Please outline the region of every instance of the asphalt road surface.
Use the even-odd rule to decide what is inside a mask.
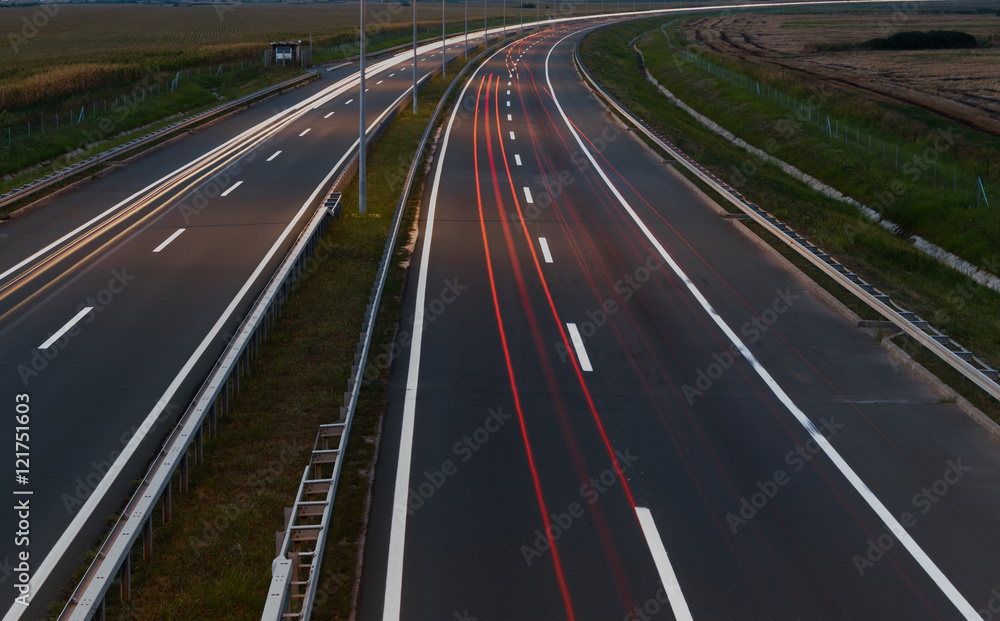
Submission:
[[[428,181],[400,331],[402,350],[393,372],[365,561],[359,618],[365,621],[616,619],[990,619],[1000,611],[1000,454],[983,429],[889,358],[884,348],[822,301],[807,282],[777,261],[613,119],[577,75],[572,54],[581,27],[566,27],[533,35],[495,55],[472,76],[443,134]]]
[[[322,79],[254,106],[69,191],[49,198],[0,226],[0,382],[9,449],[3,487],[11,508],[0,513],[0,597],[7,619],[42,617],[45,605],[60,598],[85,549],[93,547],[106,527],[105,518],[118,512],[178,416],[182,414],[243,317],[335,179],[358,140],[359,89],[356,65],[320,74]],[[367,120],[371,128],[412,86],[412,63],[407,53],[368,64]],[[30,608],[15,603],[22,552],[32,578]],[[418,65],[421,76],[441,66],[440,41],[435,49],[421,49]],[[464,44],[449,41],[449,58],[463,54]],[[345,214],[358,207],[345,204]]]

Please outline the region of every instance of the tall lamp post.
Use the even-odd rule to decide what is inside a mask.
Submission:
[[[446,56],[446,50],[445,43],[446,39],[445,18],[445,0],[442,0],[442,69],[442,78],[445,78],[446,66],[445,58]]]
[[[359,137],[359,214],[366,214],[366,128],[365,105],[365,55],[366,41],[365,18],[365,1],[361,0],[360,5],[360,91],[359,102],[360,112]]]
[[[413,65],[412,69],[413,77],[413,114],[417,115],[417,39],[416,0],[412,0],[413,4]]]

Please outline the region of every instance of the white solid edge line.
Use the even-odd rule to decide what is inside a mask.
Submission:
[[[275,159],[278,155],[282,153],[282,151],[278,150],[268,158],[267,159],[266,161],[269,162]]]
[[[141,195],[191,168],[216,153],[223,150],[255,132],[261,132],[266,125],[278,123],[286,113],[296,111],[303,104],[299,104],[287,110],[276,114],[264,121],[194,159],[141,189],[104,211],[37,251],[0,274],[0,281],[26,265],[91,227]],[[321,93],[311,96],[302,103],[314,101],[316,97],[327,96],[330,92],[345,88],[349,83],[351,78],[345,78]]]
[[[523,189],[525,197],[526,203],[531,204],[534,202],[530,191],[530,187],[524,186]]]
[[[185,228],[180,228],[172,234],[165,240],[156,247],[152,252],[154,253],[158,253],[160,252],[186,230]]]
[[[549,62],[552,51],[563,41],[577,33],[570,33],[555,43],[546,55],[545,76],[553,101],[570,132],[606,185],[638,227],[711,318],[741,353],[768,387],[796,419],[891,532],[904,546],[951,602],[968,621],[981,621],[980,615],[922,549],[893,515],[874,494],[809,418],[790,398],[703,295],[632,208],[611,181],[593,156],[568,119],[553,89],[549,73]]]
[[[567,327],[582,370],[586,372],[594,371],[580,333],[575,323],[567,323]]]
[[[408,495],[414,431],[414,423],[422,338],[422,332],[429,260],[437,201],[443,168],[451,133],[460,105],[453,108],[442,142],[441,152],[437,162],[428,208],[425,233],[421,252],[415,303],[416,307],[402,417],[399,455],[395,483],[386,576],[383,621],[398,621],[401,613],[401,598]],[[469,86],[485,64],[501,52],[502,47],[482,63],[467,80],[457,100],[463,101]]]
[[[300,209],[244,284],[172,381],[91,494],[29,580],[29,593],[36,593],[70,544],[79,533],[122,470],[156,422],[183,381],[221,330],[242,299],[318,194],[361,140],[357,140],[317,187]],[[14,604],[4,617],[4,621],[11,621],[20,617],[27,608]]]
[[[301,137],[305,135],[310,131],[311,131],[311,128],[307,128],[299,134],[299,137]]]
[[[680,586],[653,518],[648,508],[640,507],[634,508],[656,566],[674,616],[677,621],[694,621],[681,590]]]
[[[326,119],[333,115],[336,112],[332,111],[328,113],[322,118]]]
[[[549,246],[545,237],[538,237],[539,243],[541,248],[545,262],[550,264],[554,262],[550,250]]]
[[[343,156],[316,188],[254,271],[178,374],[165,391],[96,487],[33,574],[28,584],[30,593],[37,593],[72,542],[77,536],[122,470],[169,403],[169,397],[173,395],[212,341],[218,334],[243,297],[313,200],[326,185],[336,171],[359,144],[361,139],[356,139]],[[17,621],[28,607],[13,603],[1,621]],[[412,90],[412,86],[407,89],[368,126],[373,128]]]
[[[522,164],[520,156],[517,154],[515,154],[514,157],[515,157],[515,161],[517,166],[521,166]]]
[[[235,183],[229,188],[223,192],[220,196],[222,197],[226,197],[241,185],[242,185],[243,181],[241,180]]]
[[[57,341],[77,323],[93,310],[93,307],[85,307],[80,311],[57,331],[38,347],[39,350],[43,350],[47,349]]]

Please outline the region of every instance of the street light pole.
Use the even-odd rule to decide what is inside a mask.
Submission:
[[[413,114],[417,115],[417,43],[416,0],[412,0],[413,4],[413,65],[412,69],[413,77],[413,91],[412,95],[413,99]]]
[[[468,0],[465,0],[465,33],[464,52],[465,60],[468,60]]]
[[[366,128],[365,105],[365,56],[366,40],[365,17],[365,1],[361,0],[360,5],[360,91],[359,104],[360,108],[359,151],[359,214],[366,215]]]
[[[446,70],[446,50],[445,43],[446,39],[445,18],[445,0],[442,0],[442,69],[442,78],[446,77],[445,76]]]

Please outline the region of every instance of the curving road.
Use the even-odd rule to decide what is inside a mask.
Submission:
[[[495,55],[471,77],[444,131],[427,187],[393,377],[366,552],[359,618],[368,621],[468,619],[988,619],[1000,610],[1000,453],[973,420],[897,365],[875,341],[837,313],[810,284],[725,218],[701,193],[620,126],[578,77],[572,52],[584,29],[569,26],[527,37]]]
[[[69,191],[44,200],[0,227],[0,396],[8,433],[8,473],[0,490],[13,499],[10,510],[0,512],[0,600],[7,619],[40,617],[45,606],[60,597],[85,550],[93,546],[106,527],[105,516],[116,514],[177,417],[183,412],[235,329],[358,144],[358,72],[356,66],[319,72],[322,79],[254,106]],[[368,64],[367,119],[371,128],[412,89],[412,51]],[[441,67],[441,41],[421,46],[418,67],[421,77]],[[30,607],[15,603],[21,553],[28,553]],[[448,42],[448,58],[460,56],[465,48],[458,37]],[[26,453],[27,463],[15,464],[15,452]],[[14,417],[27,409],[26,426]],[[25,432],[19,447],[10,436]]]

